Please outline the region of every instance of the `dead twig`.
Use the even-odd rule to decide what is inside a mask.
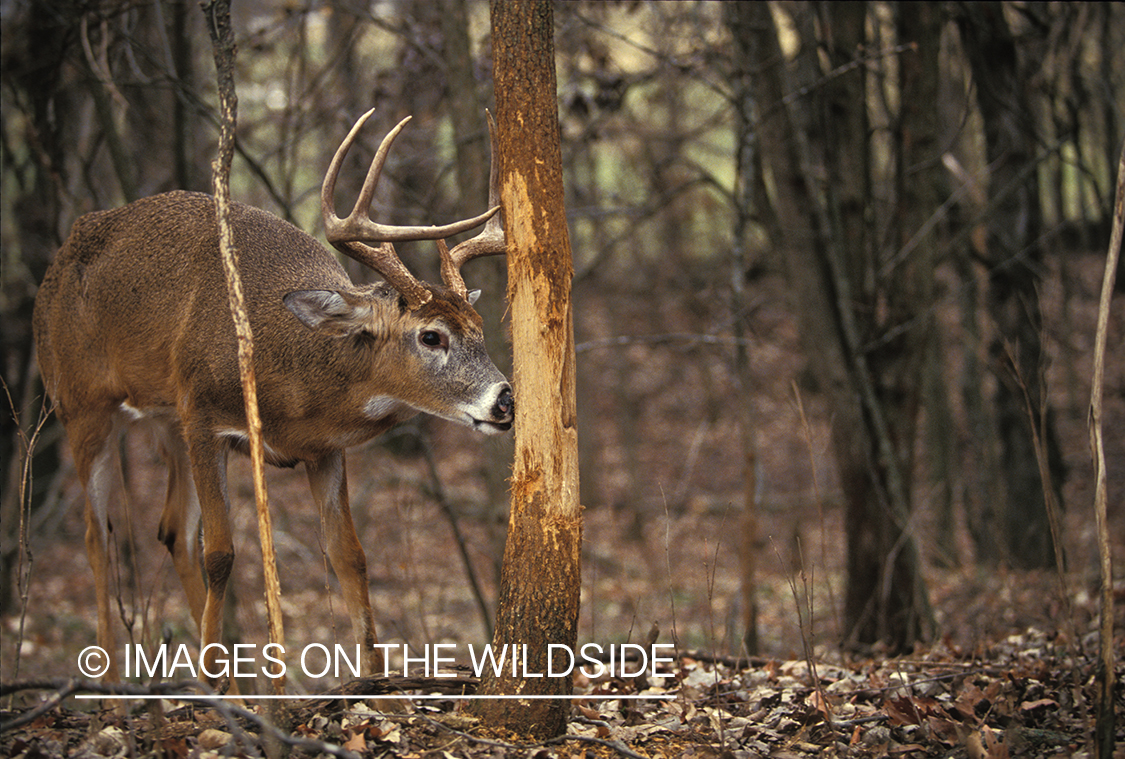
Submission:
[[[212,165],[213,180],[220,248],[232,315],[238,340],[239,368],[243,391],[264,573],[269,641],[282,646],[284,639],[280,599],[280,584],[277,571],[264,469],[264,445],[254,369],[252,331],[247,314],[230,218],[231,206],[229,176],[234,150],[234,140],[237,118],[237,99],[234,82],[235,43],[230,21],[230,0],[209,0],[202,6],[213,46],[220,105],[220,134],[218,154]],[[276,693],[283,693],[285,680],[282,672],[274,681]]]
[[[479,737],[454,728],[420,713],[415,716],[437,727],[468,741],[482,745],[503,749],[507,751],[527,751],[553,745],[559,745],[568,741],[584,742],[607,747],[630,759],[647,759],[643,756],[629,749],[622,741],[570,734],[562,735],[545,741],[533,743],[512,743]]]
[[[1095,510],[1101,582],[1100,605],[1100,661],[1096,676],[1097,694],[1095,738],[1096,756],[1100,759],[1108,759],[1113,756],[1115,743],[1114,706],[1115,657],[1113,648],[1114,622],[1111,549],[1108,530],[1108,491],[1103,436],[1102,406],[1104,390],[1105,350],[1107,338],[1109,312],[1125,227],[1125,145],[1119,160],[1112,233],[1103,280],[1097,323],[1089,421],[1091,451],[1095,467]]]
[[[0,377],[0,383],[5,393],[16,426],[16,436],[23,450],[20,465],[18,493],[18,559],[16,567],[16,585],[20,600],[20,611],[15,655],[14,674],[18,677],[30,594],[30,579],[33,556],[30,541],[31,532],[29,528],[31,506],[32,474],[32,458],[39,439],[52,410],[44,401],[38,420],[29,436],[23,426],[20,411],[16,407],[7,383]]]
[[[479,686],[479,678],[471,677],[437,678],[427,677],[366,677],[355,679],[327,691],[319,698],[303,701],[293,707],[292,712],[299,722],[307,719],[318,711],[329,708],[332,702],[344,698],[355,699],[362,696],[395,695],[416,691],[448,694],[451,700],[455,700],[458,696],[475,694]],[[403,695],[403,701],[410,701],[410,695]]]

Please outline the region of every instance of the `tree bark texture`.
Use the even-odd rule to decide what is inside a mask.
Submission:
[[[481,694],[570,695],[571,677],[545,677],[549,643],[575,647],[580,589],[581,508],[578,502],[578,471],[573,330],[570,293],[573,270],[564,204],[554,61],[552,9],[548,0],[493,0],[491,14],[501,193],[508,244],[508,292],[511,305],[515,395],[518,409],[515,430],[515,456],[511,485],[511,509],[493,647],[519,645],[521,661],[515,673],[509,665],[497,676],[490,669],[482,681]],[[570,703],[562,700],[535,699],[478,701],[477,712],[488,724],[540,739],[564,733]],[[565,669],[566,660],[559,660],[554,669]]]
[[[742,642],[747,655],[759,654],[757,593],[755,589],[758,552],[762,549],[758,526],[756,425],[753,405],[755,401],[745,319],[749,299],[745,289],[746,272],[749,268],[746,241],[756,207],[765,203],[765,198],[756,197],[755,188],[762,184],[755,179],[761,172],[760,141],[755,133],[753,78],[751,72],[758,70],[753,60],[750,39],[753,32],[753,10],[745,4],[736,3],[725,6],[735,48],[735,75],[733,83],[736,106],[736,173],[734,197],[735,204],[731,269],[731,307],[734,336],[736,340],[733,359],[734,373],[737,380],[737,410],[741,448],[743,496],[739,545],[740,585],[742,605]]]
[[[36,290],[30,283],[40,283],[61,240],[57,227],[61,211],[59,177],[65,177],[69,132],[79,119],[74,97],[58,83],[65,80],[64,63],[71,42],[76,36],[80,19],[59,14],[43,4],[29,4],[20,32],[36,55],[23,61],[16,56],[5,62],[4,83],[26,103],[24,111],[28,131],[36,135],[34,170],[23,181],[5,188],[5,200],[10,202],[9,220],[13,221],[21,264],[29,270],[28,284],[16,289],[16,278],[0,277],[0,368],[18,413],[0,413],[0,617],[15,613],[19,599],[13,594],[14,583],[25,583],[26,567],[17,565],[20,549],[20,510],[35,507],[42,499],[42,487],[32,491],[31,503],[21,500],[21,445],[34,423],[40,393],[32,337],[32,315]],[[62,447],[59,442],[46,442],[35,453],[35,484],[49,482],[49,475],[57,469]]]
[[[915,256],[890,265],[899,258],[897,245],[889,258],[880,250],[870,221],[873,217],[871,128],[867,113],[867,65],[828,78],[818,113],[822,124],[830,237],[826,252],[851,386],[849,396],[832,398],[834,410],[859,401],[855,425],[834,424],[833,438],[845,496],[848,548],[844,616],[846,639],[862,645],[883,641],[893,650],[907,649],[932,626],[916,545],[910,526],[913,453],[923,358],[929,344],[920,325],[929,306],[928,267]],[[867,3],[847,2],[822,5],[829,62],[833,71],[841,71],[867,50]],[[904,86],[913,87],[909,66],[904,66]],[[899,197],[900,206],[910,202],[906,197]],[[904,104],[912,97],[903,92]]]
[[[1057,484],[1042,482],[1029,423],[1029,410],[1039,430],[1055,483],[1062,481],[1063,466],[1051,415],[1042,391],[1041,376],[1044,359],[1040,336],[1043,328],[1039,296],[1040,274],[1043,267],[1042,216],[1036,171],[1035,130],[1029,96],[1021,74],[1014,36],[1004,17],[1001,3],[962,4],[957,23],[971,70],[984,127],[987,160],[991,171],[987,181],[992,210],[988,219],[986,263],[989,269],[988,308],[996,324],[997,336],[990,348],[991,367],[998,380],[995,400],[1002,471],[1006,492],[998,557],[1020,568],[1050,567],[1056,560],[1048,518],[1044,492],[1057,489]],[[977,545],[986,560],[989,547]]]
[[[819,41],[809,18],[798,19],[804,57],[794,62],[800,84],[783,84],[781,71],[783,61],[770,11],[750,3],[743,26],[748,39],[760,112],[758,124],[773,209],[763,215],[782,249],[790,281],[800,305],[802,340],[810,365],[832,409],[832,442],[846,504],[847,576],[843,635],[853,643],[868,644],[883,640],[894,649],[906,648],[925,633],[930,613],[915,544],[909,530],[911,453],[921,385],[918,375],[926,344],[895,330],[911,319],[911,308],[924,310],[924,303],[907,303],[890,293],[898,284],[881,271],[869,224],[870,158],[864,68],[851,65],[865,50],[867,13],[865,3],[820,4],[820,27],[833,72],[826,78],[815,57]],[[784,104],[785,92],[815,83],[809,97]]]

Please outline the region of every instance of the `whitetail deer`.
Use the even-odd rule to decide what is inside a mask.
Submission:
[[[366,558],[352,522],[347,492],[344,449],[372,438],[422,411],[493,434],[510,429],[515,411],[510,386],[486,354],[480,316],[471,308],[478,292],[467,292],[459,267],[473,257],[505,252],[493,155],[489,212],[441,227],[386,226],[367,215],[387,152],[408,118],[383,138],[351,215],[341,220],[334,212],[333,189],[344,157],[371,111],[358,120],[335,153],[322,186],[322,211],[328,239],[342,252],[380,272],[387,282],[357,287],[325,247],[292,225],[256,208],[233,203],[232,222],[255,347],[254,354],[266,457],[277,467],[304,462],[313,497],[322,515],[328,556],[340,583],[357,640],[366,650],[365,669],[372,675],[380,660],[366,574]],[[234,562],[226,483],[227,452],[248,447],[235,335],[219,253],[214,198],[199,193],[171,192],[80,218],[47,272],[37,298],[34,321],[42,379],[68,434],[76,469],[86,491],[86,545],[96,584],[99,645],[111,655],[107,679],[117,680],[108,561],[108,505],[123,487],[118,436],[128,422],[144,417],[156,420],[170,477],[158,537],[169,549],[205,646],[220,641],[224,590]],[[444,287],[414,278],[395,254],[393,241],[437,239]],[[481,233],[448,251],[442,239],[488,222]],[[204,665],[213,673],[214,647]]]

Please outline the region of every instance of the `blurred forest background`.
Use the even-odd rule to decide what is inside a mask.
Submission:
[[[1125,134],[1125,5],[1117,3],[885,3],[559,2],[555,8],[559,103],[572,246],[585,534],[582,640],[639,640],[654,620],[683,646],[787,656],[799,647],[798,626],[813,643],[900,651],[935,637],[969,648],[982,636],[1037,623],[1085,634],[1097,585],[1087,420],[1094,318],[1111,216],[1115,168]],[[43,407],[29,324],[38,281],[78,215],[174,188],[208,191],[218,129],[211,50],[197,3],[186,0],[3,0],[0,310],[5,411],[0,417],[0,581],[6,662],[21,634],[26,672],[52,668],[46,651],[93,640],[93,593],[82,549],[81,499],[57,421],[39,430],[31,469],[22,466]],[[249,0],[234,3],[240,123],[231,194],[321,236],[317,195],[328,160],[355,117],[374,105],[378,125],[365,132],[340,180],[354,194],[378,137],[407,113],[415,117],[392,153],[376,212],[395,223],[441,223],[484,207],[488,161],[484,110],[491,100],[488,4],[469,0]],[[507,445],[424,418],[351,455],[352,504],[368,555],[381,638],[486,641],[505,526]],[[164,477],[151,446],[138,434],[128,475],[133,508],[116,533],[131,636],[158,638],[169,625],[196,634],[164,549],[153,539]],[[326,607],[318,522],[299,475],[278,473],[272,489],[288,629],[294,635],[330,635],[343,604]],[[1125,277],[1119,276],[1110,333],[1106,407],[1111,519],[1119,567],[1125,546]],[[237,624],[248,637],[265,640],[249,481],[238,474]],[[508,366],[502,261],[481,260],[468,268],[498,366]],[[422,245],[402,254],[420,276],[435,277],[437,259]],[[373,275],[345,261],[357,282]],[[74,669],[69,652],[54,671]]]

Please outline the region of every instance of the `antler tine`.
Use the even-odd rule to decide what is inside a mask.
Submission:
[[[440,239],[466,231],[485,223],[497,210],[492,209],[475,217],[441,226],[402,226],[381,224],[365,216],[378,183],[383,165],[392,143],[411,117],[404,118],[383,139],[373,159],[358,200],[350,215],[345,219],[341,219],[335,214],[333,196],[336,181],[342,162],[360,129],[375,110],[372,109],[360,117],[338,149],[331,163],[322,188],[322,213],[325,220],[327,237],[334,245],[338,241],[391,242],[413,240],[429,240]]]
[[[474,258],[506,253],[506,237],[503,226],[502,214],[498,212],[500,207],[499,192],[499,169],[497,159],[497,147],[494,122],[490,112],[486,110],[490,139],[489,214],[493,214],[488,220],[483,230],[477,235],[455,246],[452,251],[448,251],[443,242],[439,241],[439,251],[442,260],[441,269],[442,279],[448,287],[463,296],[467,296],[467,290],[460,272],[461,265]]]
[[[382,224],[372,220],[368,214],[387,154],[394,140],[409,120],[409,116],[400,121],[383,139],[373,159],[356,203],[348,217],[342,220],[335,212],[334,203],[335,184],[344,159],[360,130],[375,110],[371,109],[359,118],[337,150],[329,166],[321,191],[322,216],[327,239],[340,251],[379,272],[406,300],[409,308],[413,309],[430,300],[431,296],[426,287],[410,273],[395,252],[392,242],[397,241],[439,239],[472,229],[489,220],[497,212],[495,208],[475,217],[441,226],[399,226]],[[367,243],[383,243],[376,247]]]

